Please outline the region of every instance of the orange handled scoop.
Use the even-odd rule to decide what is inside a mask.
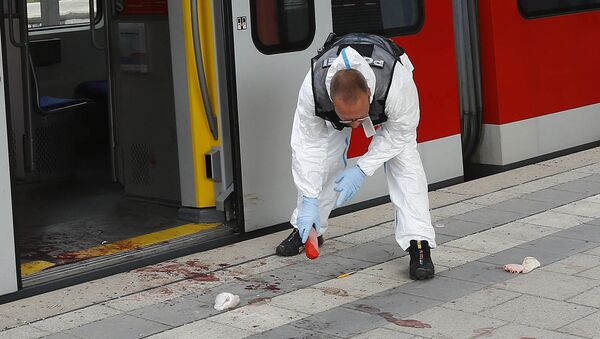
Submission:
[[[309,234],[308,239],[305,244],[305,253],[307,258],[311,259],[311,260],[316,258],[319,256],[318,239],[317,233],[314,227],[312,227]]]

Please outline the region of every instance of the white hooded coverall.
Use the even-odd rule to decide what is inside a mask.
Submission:
[[[417,148],[416,131],[419,120],[419,106],[417,89],[412,78],[413,67],[407,55],[403,54],[400,62],[396,65],[385,105],[385,113],[388,119],[376,132],[366,153],[358,159],[357,164],[367,176],[371,176],[381,165],[385,165],[389,193],[395,209],[395,238],[402,249],[406,250],[410,245],[410,240],[427,240],[431,248],[436,247],[434,230],[431,223],[426,177]],[[315,108],[310,69],[300,89],[291,137],[293,178],[298,190],[297,206],[291,217],[291,224],[297,229],[296,219],[304,196],[318,199],[321,225],[320,235],[325,233],[328,225],[327,219],[336,202],[337,194],[334,190],[336,177],[346,168],[346,153],[351,129],[336,130],[331,123],[315,115]],[[371,93],[375,93],[376,78],[374,72],[362,56],[350,47],[346,47],[346,54],[351,68],[360,71],[365,78]],[[326,79],[326,87],[329,94],[331,79],[336,72],[346,67],[341,53],[329,68]]]

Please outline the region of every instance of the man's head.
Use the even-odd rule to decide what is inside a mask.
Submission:
[[[368,87],[367,82],[363,75],[358,70],[352,69],[344,69],[335,73],[331,81],[330,88],[330,95],[336,112],[341,121],[347,125],[353,128],[360,126],[365,119],[369,118],[370,96],[370,91]]]

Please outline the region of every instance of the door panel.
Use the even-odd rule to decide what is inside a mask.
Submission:
[[[0,276],[0,295],[6,294],[17,290],[17,279],[16,262],[12,209],[11,188],[9,167],[7,121],[4,85],[4,59],[0,64],[0,272],[4,272]],[[3,56],[2,49],[4,43],[0,43],[0,56]],[[0,39],[4,40],[4,36]]]
[[[303,79],[309,69],[310,61],[331,30],[331,9],[328,1],[315,1],[315,18],[316,30],[313,41],[308,48],[300,51],[268,55],[261,53],[253,42],[250,4],[248,0],[236,0],[232,5],[236,76],[239,135],[243,188],[245,230],[249,231],[287,221],[295,205],[297,192],[293,182],[291,171],[291,158],[290,135],[298,92]],[[238,20],[247,22],[247,29],[238,29]]]

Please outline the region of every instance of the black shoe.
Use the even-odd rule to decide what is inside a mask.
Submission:
[[[428,242],[424,240],[420,241],[414,240],[410,240],[410,246],[408,250],[410,255],[410,261],[409,268],[410,278],[414,280],[421,280],[433,278],[434,274],[434,265],[431,259],[430,252],[430,248]]]
[[[323,244],[325,240],[322,235],[320,237],[319,235],[317,239],[318,241],[318,245],[320,248]]]
[[[276,247],[276,254],[280,256],[294,256],[300,254],[304,249],[304,245],[297,229],[294,229],[290,235]],[[321,246],[324,242],[323,236],[318,236],[318,245]]]

